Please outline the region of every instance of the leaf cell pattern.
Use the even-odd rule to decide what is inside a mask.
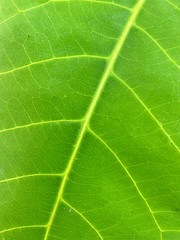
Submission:
[[[140,240],[171,240],[180,238],[180,198],[179,117],[179,86],[178,78],[180,74],[179,46],[180,42],[179,15],[180,6],[177,0],[118,0],[114,1],[88,0],[32,0],[28,1],[16,0],[2,0],[0,12],[0,53],[0,113],[1,117],[0,126],[1,155],[0,176],[1,200],[0,239],[5,240],[19,239],[26,240],[39,239],[46,240],[65,239]]]

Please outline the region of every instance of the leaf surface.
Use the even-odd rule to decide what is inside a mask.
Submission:
[[[179,118],[180,114],[179,93],[180,62],[179,58],[180,32],[180,3],[176,0],[123,0],[119,1],[83,0],[70,1],[64,0],[31,0],[27,1],[17,0],[0,0],[0,19],[0,141],[1,145],[0,186],[1,191],[0,206],[0,240],[42,240],[71,239],[136,240],[180,240],[180,195]]]

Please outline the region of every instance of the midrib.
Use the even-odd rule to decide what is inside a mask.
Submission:
[[[84,121],[73,151],[69,161],[61,184],[58,193],[49,221],[47,225],[47,228],[44,240],[47,240],[49,232],[55,216],[60,200],[61,201],[65,186],[75,158],[82,141],[84,135],[86,131],[88,125],[93,113],[98,101],[101,94],[110,74],[111,74],[113,67],[118,56],[122,48],[125,41],[132,26],[137,17],[139,12],[143,5],[146,0],[139,0],[133,9],[132,13],[128,21],[125,26],[125,27],[116,44],[109,58],[107,66],[102,77],[99,85],[90,104],[84,119]]]

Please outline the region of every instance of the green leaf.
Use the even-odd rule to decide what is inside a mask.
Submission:
[[[0,240],[54,240],[58,239],[75,240],[121,240],[180,240],[180,193],[179,120],[180,112],[179,95],[180,61],[179,57],[180,33],[180,5],[179,0],[76,0],[72,1],[64,0],[0,0],[0,120],[0,143],[1,147],[0,174]]]

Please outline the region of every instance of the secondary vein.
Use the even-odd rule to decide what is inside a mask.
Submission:
[[[0,25],[15,17],[16,15],[20,15],[19,14],[28,12],[34,9],[36,9],[44,6],[50,3],[57,2],[69,2],[69,0],[49,0],[41,4],[34,6],[30,8],[24,9],[19,9],[16,4],[16,7],[18,11],[13,15],[6,19],[4,19],[1,23],[0,21]],[[96,3],[111,5],[117,7],[130,11],[132,11],[130,10],[132,9],[127,7],[114,2],[99,1],[85,0],[84,1],[82,0],[81,2],[85,2]]]
[[[101,56],[95,55],[91,55],[81,54],[83,55],[78,55],[66,56],[54,57],[38,61],[29,63],[29,64],[24,65],[13,69],[5,72],[1,72],[0,75],[0,76],[3,75],[7,74],[12,73],[19,70],[30,67],[34,65],[40,64],[52,61],[59,60],[67,60],[75,58],[86,58],[103,59],[107,59],[108,57]]]
[[[124,85],[129,89],[134,96],[141,104],[149,114],[152,118],[157,124],[162,131],[166,136],[174,147],[175,147],[178,152],[180,152],[180,149],[179,148],[175,143],[171,137],[167,132],[162,125],[150,110],[141,99],[133,89],[124,81],[114,73],[113,74],[116,79],[117,79]]]
[[[159,230],[161,235],[159,236],[162,236],[162,230],[159,225],[155,217],[154,213],[151,208],[147,201],[141,192],[135,181],[126,167],[119,158],[116,154],[102,138],[96,134],[93,130],[89,128],[89,130],[95,137],[101,141],[106,148],[111,152],[121,165],[124,170],[132,182],[141,198],[142,198],[146,205],[149,210],[149,211],[152,216],[154,221],[157,226],[157,227]]]
[[[30,225],[26,226],[20,226],[7,229],[2,230],[1,229],[0,234],[11,231],[23,229],[30,228],[44,228],[47,226],[45,225]]]
[[[47,176],[45,177],[50,176],[57,177],[61,177],[65,174],[63,173],[56,173],[58,174],[54,173],[37,173],[33,174],[29,174],[27,175],[17,176],[12,178],[4,179],[0,180],[0,183],[8,182],[16,180],[24,179],[25,178],[29,178],[34,177],[32,178],[36,177]]]
[[[47,124],[57,123],[64,122],[80,122],[83,120],[81,119],[59,119],[57,120],[53,120],[43,121],[32,123],[27,124],[13,127],[12,128],[8,128],[0,130],[0,133],[11,131],[24,128],[28,128],[34,126],[42,125]]]
[[[69,208],[73,209],[81,218],[91,226],[91,228],[93,228],[101,240],[103,240],[103,239],[99,231],[91,224],[87,218],[85,218],[83,214],[78,211],[78,210],[73,207],[63,199],[62,198],[62,202],[64,202],[64,205],[65,203],[68,207],[69,205]]]
[[[148,36],[158,47],[166,56],[179,70],[180,68],[180,66],[170,57],[166,51],[167,50],[164,50],[162,46],[157,42],[157,40],[152,37],[146,30],[139,26],[140,25],[135,24],[135,27]]]
[[[172,1],[166,0],[166,2],[167,2],[172,6],[179,11],[180,11],[180,8],[171,2]]]
[[[115,2],[102,1],[96,0],[85,0],[84,2],[98,3],[101,4],[106,5],[110,5],[124,9],[128,10],[129,11],[133,10],[132,9],[125,6],[119,4]]]
[[[78,137],[73,151],[67,166],[62,182],[62,184],[60,185],[56,200],[51,214],[47,225],[47,229],[45,235],[44,240],[47,240],[49,232],[51,227],[58,208],[60,201],[62,200],[63,194],[68,177],[74,162],[76,156],[84,136],[93,113],[99,99],[110,74],[111,74],[116,60],[123,46],[132,26],[134,23],[145,1],[146,0],[139,0],[133,9],[130,17],[126,24],[124,29],[117,42],[108,61],[108,63],[101,79],[98,87],[90,104],[84,119],[81,130]]]

